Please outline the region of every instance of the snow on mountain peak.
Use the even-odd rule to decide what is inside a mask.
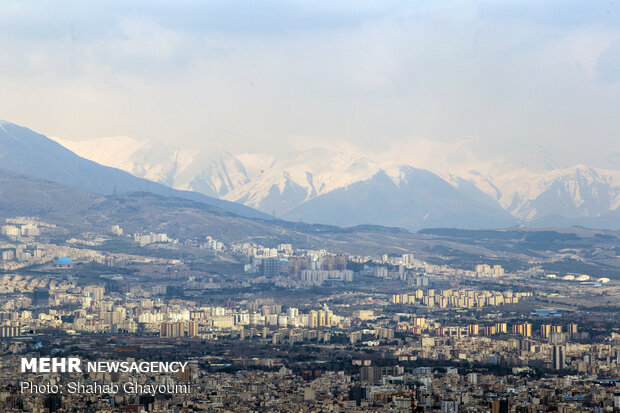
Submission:
[[[259,209],[273,211],[279,214],[283,213],[300,203],[329,192],[369,178],[378,172],[379,167],[370,160],[338,152],[334,152],[321,148],[286,153],[277,157],[267,154],[243,154],[236,156],[246,167],[250,181],[247,185],[237,187],[223,198],[233,201],[240,201],[248,205]],[[278,197],[282,198],[282,203],[275,202]],[[288,200],[287,198],[295,199],[295,201]]]
[[[581,164],[570,167],[557,167],[547,152],[531,153],[521,162],[510,162],[500,158],[476,161],[473,155],[477,140],[458,141],[457,150],[468,153],[460,161],[452,148],[446,159],[439,159],[441,150],[450,148],[443,144],[436,148],[427,149],[419,164],[401,160],[415,157],[415,152],[404,147],[400,157],[392,157],[390,152],[368,156],[318,148],[279,154],[253,153],[232,154],[225,151],[205,151],[177,148],[122,136],[85,141],[71,141],[53,138],[57,142],[81,156],[178,189],[190,190],[227,200],[241,203],[269,213],[274,212],[280,216],[309,201],[359,183],[369,182],[381,173],[399,188],[408,187],[431,171],[454,188],[473,198],[490,198],[484,201],[499,205],[519,220],[531,221],[553,213],[568,217],[598,216],[620,207],[620,171],[596,169]],[[527,148],[517,145],[515,150],[527,152]],[[390,181],[379,180],[385,184]]]

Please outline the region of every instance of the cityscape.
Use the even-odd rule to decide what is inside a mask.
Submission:
[[[620,3],[611,0],[567,1],[408,0],[306,1],[0,0],[0,413],[582,413],[620,413]]]
[[[522,270],[508,271],[500,265],[481,263],[469,268],[429,263],[412,253],[365,256],[322,249],[297,248],[289,243],[266,245],[247,241],[223,242],[210,235],[181,240],[161,232],[126,233],[122,225],[111,225],[106,232],[66,233],[63,228],[34,217],[12,217],[1,226],[3,275],[0,280],[2,356],[2,399],[4,411],[309,411],[342,412],[387,411],[517,411],[611,411],[619,407],[618,377],[620,369],[619,281],[585,274],[552,274],[535,265]],[[76,375],[46,375],[43,380],[57,387],[36,386],[20,391],[20,383],[42,381],[40,373],[19,374],[20,359],[40,357],[79,357],[86,360],[142,362],[184,360],[190,367],[174,374],[108,371]],[[133,254],[110,251],[119,241],[133,246]],[[65,243],[58,243],[58,234],[64,232]],[[170,391],[176,386],[187,386],[185,391]]]

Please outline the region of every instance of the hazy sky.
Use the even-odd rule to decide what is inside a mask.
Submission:
[[[1,1],[0,6],[0,117],[53,136],[76,140],[119,135],[165,142],[179,146],[229,149],[233,152],[257,152],[316,146],[382,151],[386,148],[417,148],[412,142],[436,141],[443,143],[474,138],[481,148],[503,148],[504,140],[547,147],[561,162],[620,167],[620,8],[617,1],[385,1],[179,1]]]

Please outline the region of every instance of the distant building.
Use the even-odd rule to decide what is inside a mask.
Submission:
[[[440,404],[440,409],[442,413],[458,413],[458,408],[459,404],[458,401],[444,400],[442,400]]]
[[[576,334],[578,331],[578,324],[574,323],[570,323],[568,327],[570,335],[571,334]]]
[[[277,250],[285,254],[291,254],[292,252],[292,245],[290,244],[279,244]]]
[[[9,236],[19,236],[20,234],[20,230],[18,227],[11,225],[7,225],[0,228],[0,232],[4,235]]]
[[[123,233],[123,229],[118,225],[113,225],[110,230],[112,234],[119,236],[121,236]]]
[[[16,337],[21,335],[21,328],[18,326],[13,326],[3,325],[5,326],[0,326],[0,337],[4,338],[11,337]]]
[[[481,277],[502,277],[505,272],[501,265],[495,265],[491,266],[487,264],[480,264],[475,267],[476,276]]]
[[[373,384],[381,380],[382,375],[381,370],[378,366],[362,366],[360,369],[360,377],[362,382]]]
[[[561,312],[558,311],[554,309],[550,308],[551,309],[535,309],[532,311],[532,315],[543,316],[561,316]]]
[[[565,346],[561,345],[555,345],[553,348],[553,369],[556,370],[563,370],[565,366]]]
[[[280,271],[280,258],[264,258],[261,263],[261,275],[268,277],[275,277],[279,275]]]
[[[50,295],[49,290],[41,288],[35,288],[32,294],[32,304],[33,306],[42,305],[48,305],[49,303]]]
[[[509,413],[510,410],[509,401],[504,399],[502,400],[493,401],[491,407],[493,408],[491,409],[492,413]]]
[[[161,323],[160,328],[160,337],[198,337],[198,321],[180,321],[178,322],[167,322]]]
[[[62,408],[63,400],[63,396],[59,394],[50,394],[45,397],[44,405],[48,412],[53,413],[60,410]]]
[[[165,243],[174,242],[168,236],[167,234],[163,233],[151,233],[145,234],[135,233],[134,236],[134,241],[142,246],[158,243]]]
[[[10,261],[14,259],[15,259],[15,250],[11,249],[6,250],[2,251],[0,256],[2,260],[6,261]]]
[[[74,262],[68,257],[65,256],[58,259],[55,264],[55,267],[62,268],[70,268],[74,266]]]

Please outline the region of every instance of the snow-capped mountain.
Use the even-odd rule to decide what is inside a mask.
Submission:
[[[544,226],[546,217],[562,217],[568,220],[589,217],[600,217],[618,210],[620,206],[620,171],[593,168],[581,165],[538,172],[526,169],[519,169],[492,176],[474,171],[469,171],[459,176],[451,174],[442,175],[445,179],[463,190],[469,185],[473,185],[498,202],[503,208],[520,221],[525,223],[538,222]],[[576,220],[575,223],[583,221]]]
[[[514,216],[525,221],[540,219],[553,214],[568,218],[595,217],[603,215],[620,207],[620,171],[606,170],[591,168],[582,165],[578,165],[573,167],[554,170],[539,174],[521,170],[504,175],[497,180],[497,185],[502,188],[502,195],[499,199],[500,204]]]
[[[375,175],[381,168],[375,163],[367,159],[329,151],[324,149],[314,149],[306,151],[294,152],[277,158],[267,155],[242,154],[237,157],[246,167],[249,172],[249,180],[247,184],[238,186],[224,196],[225,199],[236,201],[263,211],[274,212],[278,216],[286,216],[287,212],[306,201],[319,197],[336,189],[346,187],[354,183],[364,181]]]
[[[49,138],[24,127],[0,120],[0,169],[17,173],[28,177],[46,180],[88,192],[108,195],[126,192],[149,192],[163,196],[183,198],[198,201],[244,217],[271,219],[268,215],[239,204],[207,196],[198,192],[180,191],[168,186],[135,176],[125,171],[100,164],[92,160],[83,158]],[[128,148],[114,148],[118,151],[114,156],[104,147],[98,147],[99,156],[120,157]]]
[[[277,155],[263,154],[232,154],[224,151],[206,152],[168,147],[124,137],[115,137],[83,142],[56,140],[64,146],[84,157],[178,189],[194,191],[242,204],[286,219],[342,225],[375,224],[415,228],[435,226],[484,227],[536,222],[544,226],[546,216],[570,219],[604,216],[620,208],[620,171],[590,168],[585,166],[563,167],[554,161],[548,153],[515,146],[514,151],[525,153],[519,162],[509,162],[504,159],[438,170],[431,165],[422,170],[413,165],[398,164],[377,156],[359,156],[319,148]]]
[[[158,147],[148,142],[139,142],[123,136],[86,142],[57,141],[80,155],[127,171],[139,176],[181,189],[195,191],[240,203],[285,219],[342,225],[374,224],[415,228],[426,226],[457,226],[466,227],[511,225],[515,220],[489,197],[473,186],[469,193],[453,186],[432,172],[319,148],[310,150],[293,152],[277,156],[266,154],[240,154],[236,156],[225,152],[207,153]],[[119,155],[113,155],[109,148],[117,148]]]
[[[488,196],[475,188],[470,192],[464,191],[451,185],[433,172],[408,166],[400,166],[381,170],[368,179],[359,181],[310,199],[288,211],[283,217],[290,219],[349,226],[368,223],[417,229],[427,227],[458,227],[463,228],[504,227],[516,223],[515,219]]]
[[[290,153],[277,158],[267,154],[241,154],[236,156],[224,151],[208,153],[192,150],[183,150],[156,145],[148,141],[139,141],[126,137],[112,137],[79,142],[53,138],[60,144],[82,156],[100,163],[127,171],[134,175],[180,189],[194,191],[247,205],[280,216],[301,203],[339,188],[368,179],[381,170],[378,165],[366,159],[320,149]]]
[[[124,136],[119,136],[83,141],[70,141],[57,138],[52,139],[79,155],[95,161],[99,163],[126,171],[133,175],[166,185],[178,189],[195,191],[210,196],[221,198],[228,194],[232,189],[248,183],[249,179],[242,163],[235,157],[228,152],[222,151],[207,153],[196,150],[187,150],[174,148],[166,145],[156,144],[146,140],[140,141]]]

